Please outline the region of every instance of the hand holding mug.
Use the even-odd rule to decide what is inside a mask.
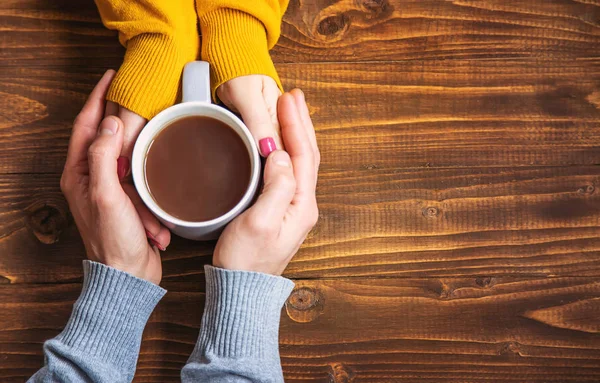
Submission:
[[[61,180],[61,188],[66,197],[85,246],[88,258],[126,272],[154,283],[160,283],[162,272],[159,250],[148,243],[142,217],[155,219],[143,204],[133,186],[129,184],[121,184],[118,169],[118,159],[122,152],[125,129],[123,123],[119,118],[112,116],[102,119],[105,108],[105,96],[115,72],[109,70],[102,78],[90,95],[83,109],[75,120],[65,166]],[[170,243],[170,234],[167,229],[159,230],[157,240],[165,246]]]
[[[315,133],[303,95],[300,90],[295,90],[280,97],[278,103],[278,119],[287,151],[277,150],[268,154],[264,172],[264,189],[254,205],[231,222],[220,237],[215,250],[213,261],[214,266],[228,269],[252,271],[280,275],[317,221],[318,217],[318,210],[315,193],[320,156],[316,141]]]
[[[138,136],[141,131],[148,121],[143,117],[126,108],[111,101],[107,101],[104,113],[104,117],[115,116],[120,119],[124,127],[123,136],[123,144],[121,149],[121,153],[117,161],[117,165],[118,173],[120,178],[126,177],[129,173],[131,165],[131,158],[133,149]],[[154,244],[161,250],[165,250],[169,242],[161,242],[162,239],[166,238],[165,233],[169,231],[158,220],[154,215],[150,214],[143,204],[140,204],[138,211],[146,232],[149,241]],[[130,189],[133,185],[123,186]],[[132,184],[128,178],[127,183]]]
[[[222,102],[231,110],[241,115],[242,119],[259,145],[261,154],[264,156],[270,145],[274,144],[277,149],[284,149],[281,138],[277,110],[278,100],[281,94],[276,82],[271,77],[263,75],[248,75],[234,78],[219,86],[217,90],[217,95]],[[270,139],[274,141],[270,143],[266,141]]]

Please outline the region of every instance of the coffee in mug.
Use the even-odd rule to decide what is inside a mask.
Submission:
[[[261,173],[261,162],[256,143],[249,130],[237,116],[220,106],[211,104],[209,66],[208,62],[196,61],[185,65],[182,81],[182,103],[167,108],[151,119],[139,134],[133,151],[131,165],[133,181],[141,199],[151,212],[173,233],[185,238],[196,240],[206,240],[215,239],[228,223],[250,206],[257,192]]]
[[[152,197],[163,210],[172,216],[190,222],[208,221],[221,216],[231,210],[241,200],[249,186],[251,171],[251,159],[245,144],[237,133],[226,124],[214,118],[203,116],[188,116],[173,121],[156,136],[150,145],[145,159],[145,175],[148,188]]]

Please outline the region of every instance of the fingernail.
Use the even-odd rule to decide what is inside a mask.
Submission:
[[[277,151],[272,154],[270,158],[273,162],[275,165],[285,167],[290,167],[290,159],[288,155],[283,151]]]
[[[151,245],[156,246],[160,251],[164,251],[167,249],[161,245],[152,234],[147,230],[145,230],[146,235]]]
[[[269,154],[277,149],[276,146],[274,139],[271,137],[266,137],[268,138],[264,138],[259,141],[259,148],[262,155],[262,156],[266,158]]]
[[[155,246],[161,251],[165,251],[166,249],[159,243],[156,240],[152,239],[148,239],[151,245]]]
[[[129,172],[130,167],[130,163],[129,158],[124,156],[120,156],[117,161],[118,179],[123,179]]]
[[[145,232],[148,239],[156,240],[155,236],[150,232],[146,229],[145,228]]]
[[[300,92],[303,100],[305,100],[305,96],[303,91],[299,88],[298,89]]]
[[[108,117],[101,122],[99,135],[115,135],[118,129],[118,124],[117,122],[114,118]]]

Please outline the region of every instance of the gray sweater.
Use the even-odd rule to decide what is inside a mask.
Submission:
[[[130,382],[134,376],[143,330],[150,315],[166,291],[159,286],[99,263],[84,260],[84,281],[81,295],[74,305],[71,316],[63,332],[44,344],[45,366],[30,378],[28,382]],[[199,336],[194,350],[181,373],[181,382],[284,382],[278,352],[278,333],[281,310],[294,285],[289,279],[254,272],[234,271],[205,266],[206,278],[206,303]]]

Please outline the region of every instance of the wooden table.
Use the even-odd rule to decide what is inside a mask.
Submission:
[[[283,369],[288,382],[600,382],[600,61],[600,0],[293,0],[284,19],[282,38],[272,54],[286,88],[301,87],[307,95],[323,157],[318,192],[321,220],[285,273],[298,285],[283,309],[280,340]],[[58,185],[72,122],[93,85],[107,68],[118,68],[123,52],[114,33],[103,28],[92,0],[2,0],[0,7],[0,382],[22,382],[42,365],[42,342],[60,332],[81,289],[83,247]],[[203,310],[203,264],[210,262],[212,245],[175,239],[163,258],[165,286],[169,291],[146,327],[136,378],[140,382],[177,382],[180,370],[194,346]]]

